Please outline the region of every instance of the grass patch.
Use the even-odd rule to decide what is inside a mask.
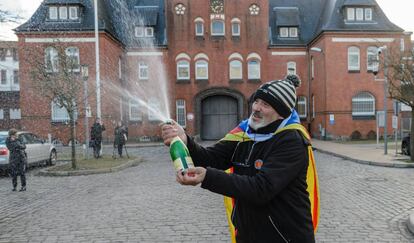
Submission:
[[[131,160],[133,160],[137,158],[135,157],[131,157],[128,159],[127,157],[114,159],[110,156],[102,156],[104,157],[98,159],[92,158],[87,160],[83,159],[77,159],[77,168],[76,170],[72,169],[72,165],[70,161],[67,163],[50,168],[49,171],[67,171],[88,170],[105,169],[119,166]]]

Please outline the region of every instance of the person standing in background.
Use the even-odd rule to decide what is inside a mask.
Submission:
[[[95,122],[91,128],[91,140],[93,141],[92,144],[94,153],[93,153],[95,158],[99,158],[101,154],[102,132],[106,130],[100,118],[96,118],[96,120]]]
[[[118,153],[118,154],[121,158],[123,157],[122,153],[123,147],[126,143],[128,136],[128,129],[120,120],[115,128],[114,133],[115,140],[114,138],[114,148],[117,147]]]
[[[26,147],[24,143],[18,138],[16,129],[10,129],[8,134],[10,134],[6,140],[6,146],[10,152],[9,161],[10,170],[12,178],[12,183],[13,187],[12,191],[16,191],[17,185],[17,176],[20,175],[21,185],[21,189],[18,191],[26,191],[26,179],[25,174],[27,158],[25,151]]]

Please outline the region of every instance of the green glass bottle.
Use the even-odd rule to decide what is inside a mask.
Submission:
[[[177,136],[171,141],[170,146],[170,155],[172,160],[174,164],[175,169],[177,172],[180,171],[184,174],[187,169],[190,168],[194,167],[194,164],[190,155],[187,147],[183,141],[178,137],[180,136]]]

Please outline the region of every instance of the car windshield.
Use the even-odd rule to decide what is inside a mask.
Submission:
[[[5,144],[5,143],[7,136],[1,135],[0,136],[0,144]]]

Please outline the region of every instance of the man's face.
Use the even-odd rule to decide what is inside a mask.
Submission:
[[[276,120],[282,118],[275,110],[273,107],[263,100],[261,99],[257,99],[253,102],[252,107],[252,113],[249,118],[249,124],[252,128],[256,130],[260,128],[264,127]]]

